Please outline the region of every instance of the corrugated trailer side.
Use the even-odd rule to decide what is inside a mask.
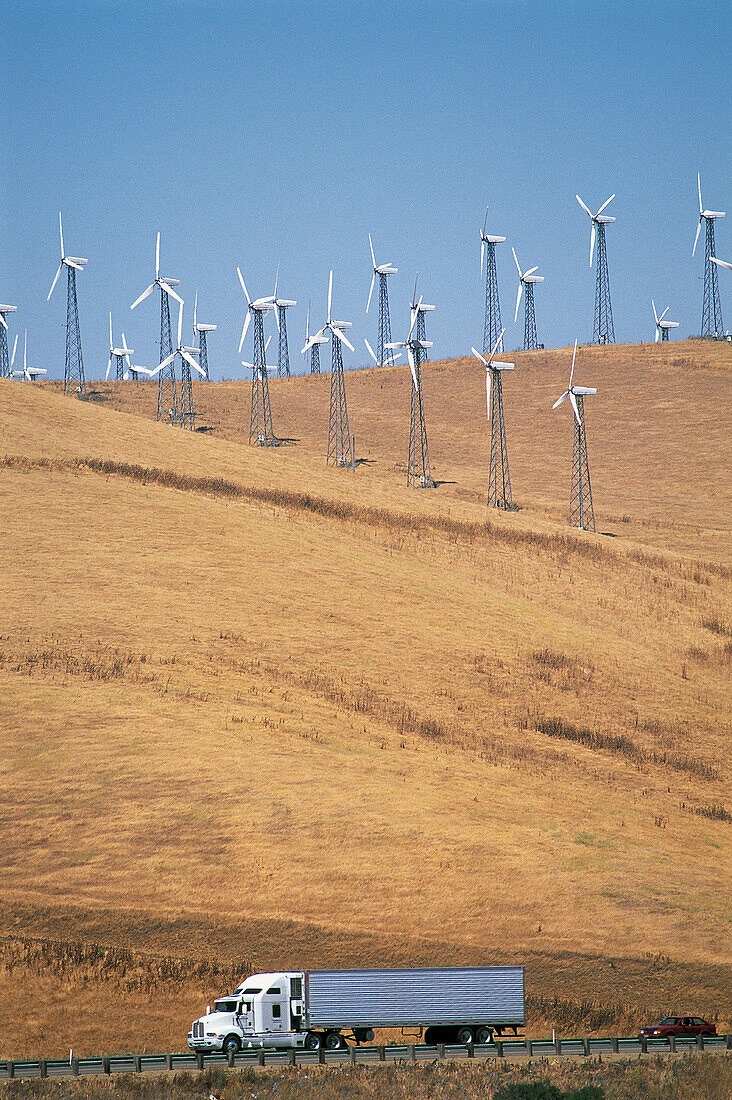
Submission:
[[[439,1026],[458,1023],[515,1026],[525,1026],[524,969],[520,967],[382,969],[310,971],[305,973],[305,998],[308,1028]]]

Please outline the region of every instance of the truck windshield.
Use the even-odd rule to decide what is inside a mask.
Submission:
[[[237,1008],[237,1000],[217,1000],[214,1004],[214,1011],[219,1012],[235,1012]]]

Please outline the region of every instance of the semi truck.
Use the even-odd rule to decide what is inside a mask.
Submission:
[[[251,1048],[335,1050],[346,1046],[348,1040],[358,1043],[373,1041],[375,1028],[417,1029],[428,1045],[439,1043],[482,1044],[509,1030],[514,1034],[525,1025],[524,967],[443,967],[416,969],[362,969],[276,972],[255,974],[245,979],[231,995],[220,997],[193,1024],[188,1036],[188,1047],[195,1052],[223,1052],[227,1055]]]

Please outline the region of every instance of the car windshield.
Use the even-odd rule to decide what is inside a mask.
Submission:
[[[237,1001],[232,999],[224,999],[215,1001],[214,1006],[214,1011],[219,1012],[235,1012],[237,1007]]]
[[[668,1017],[661,1020],[661,1021],[659,1026],[676,1024],[679,1018],[673,1017]]]

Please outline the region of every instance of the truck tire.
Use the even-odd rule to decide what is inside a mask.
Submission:
[[[335,1031],[326,1033],[324,1045],[327,1050],[339,1050],[343,1045],[343,1040],[340,1034]]]
[[[457,1043],[463,1045],[468,1045],[472,1043],[474,1038],[472,1029],[468,1026],[462,1026],[457,1029],[456,1038]]]
[[[322,1044],[322,1036],[315,1032],[308,1032],[305,1038],[304,1045],[305,1049],[311,1051],[318,1051]]]
[[[477,1028],[475,1034],[475,1042],[480,1045],[490,1043],[493,1037],[493,1033],[490,1027],[482,1026]]]
[[[234,1035],[228,1035],[224,1040],[222,1046],[222,1053],[228,1057],[231,1054],[237,1055],[240,1051],[240,1043],[238,1038]]]

